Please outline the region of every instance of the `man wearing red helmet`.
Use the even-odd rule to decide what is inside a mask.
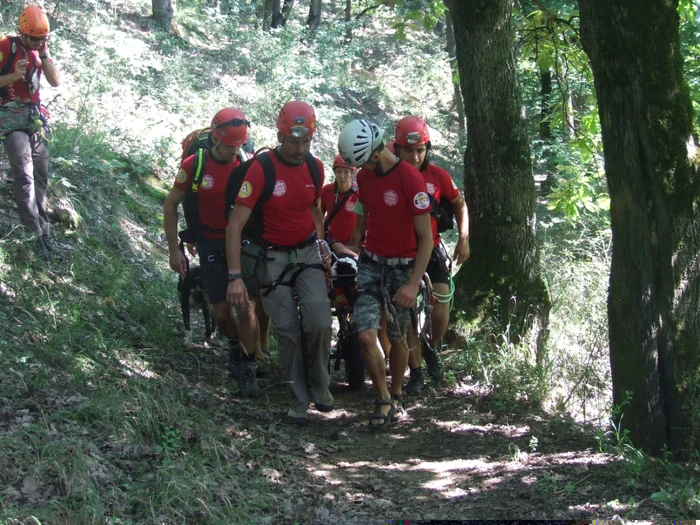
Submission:
[[[0,134],[3,138],[6,152],[11,165],[14,192],[21,221],[25,228],[37,237],[37,255],[48,257],[53,246],[50,236],[50,227],[46,209],[48,178],[48,151],[43,142],[43,133],[48,127],[47,121],[48,115],[40,102],[40,80],[43,73],[51,86],[55,87],[60,84],[60,73],[49,56],[48,39],[50,28],[47,16],[40,8],[30,5],[24,8],[19,18],[19,35],[6,37],[0,41]]]
[[[309,153],[311,141],[316,129],[316,116],[312,105],[292,100],[283,106],[278,116],[277,124],[279,145],[272,151],[259,154],[248,169],[230,216],[227,231],[227,250],[229,265],[228,299],[236,306],[247,300],[246,279],[260,286],[264,308],[271,318],[279,343],[278,349],[282,371],[293,395],[288,416],[295,424],[304,425],[308,423],[308,409],[312,399],[318,411],[332,411],[335,402],[329,390],[330,380],[328,369],[331,333],[331,310],[327,292],[326,277],[319,250],[318,240],[323,238],[323,220],[320,205],[321,188],[323,184],[323,163]],[[241,233],[254,209],[260,205],[262,211],[262,233],[241,249]],[[265,161],[272,164],[275,179],[274,190],[268,199],[259,204],[265,185],[265,172],[260,155],[265,155]],[[302,329],[305,345],[301,345]],[[300,328],[299,308],[303,326]]]
[[[249,123],[241,111],[234,108],[224,108],[216,113],[211,124],[213,147],[205,151],[204,168],[196,167],[201,157],[196,154],[188,157],[182,162],[174,184],[164,203],[164,227],[170,255],[169,263],[172,270],[184,276],[187,264],[184,253],[179,249],[177,209],[187,196],[197,199],[198,225],[188,224],[188,229],[194,227],[204,289],[213,307],[216,321],[219,328],[230,341],[229,375],[237,381],[239,390],[243,396],[257,396],[260,391],[255,378],[254,361],[256,348],[259,344],[259,331],[253,303],[246,300],[237,305],[238,327],[230,305],[226,298],[227,275],[226,248],[225,193],[231,171],[240,164],[238,155],[247,138]],[[199,168],[204,170],[199,185],[195,182],[195,174]]]
[[[354,317],[363,354],[363,361],[369,375],[379,394],[375,402],[375,411],[370,420],[371,428],[381,428],[393,421],[396,411],[402,409],[402,381],[408,361],[408,345],[406,338],[410,321],[410,310],[415,304],[420,284],[432,250],[432,240],[429,215],[430,203],[423,178],[415,168],[399,159],[384,147],[381,131],[376,123],[365,120],[354,120],[343,129],[338,140],[338,148],[342,158],[351,165],[361,167],[357,180],[359,193],[358,200],[364,210],[357,220],[350,244],[357,245],[365,232],[364,248],[358,268]],[[387,330],[392,346],[389,358],[392,378],[391,387],[387,386],[384,358],[376,342],[382,313],[387,315]]]
[[[459,266],[470,257],[468,215],[465,199],[448,173],[430,161],[430,154],[431,145],[428,125],[423,118],[416,116],[407,116],[397,122],[395,130],[395,151],[398,157],[407,162],[419,170],[425,179],[428,192],[436,204],[446,197],[453,209],[459,231],[459,236],[453,256]],[[434,248],[427,268],[427,272],[432,282],[434,295],[439,299],[431,314],[432,338],[431,345],[423,344],[409,355],[410,380],[405,390],[411,394],[417,394],[422,391],[424,384],[421,365],[423,356],[428,366],[428,373],[435,381],[441,381],[444,375],[442,363],[435,347],[445,334],[449,321],[451,297],[451,262],[440,237],[436,219],[431,216],[431,224]]]
[[[357,254],[348,248],[356,220],[355,206],[357,201],[357,190],[353,179],[356,169],[345,162],[340,155],[336,155],[333,164],[333,169],[335,176],[336,182],[323,186],[321,197],[322,210],[325,216],[324,223],[324,228],[326,232],[326,240],[336,255],[348,254],[357,258]]]

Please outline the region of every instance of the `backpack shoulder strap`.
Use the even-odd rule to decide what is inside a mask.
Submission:
[[[206,149],[198,149],[196,153],[194,154],[195,158],[195,172],[193,178],[191,191],[196,194],[201,183],[203,176],[204,169],[206,162]]]
[[[315,158],[311,153],[307,153],[306,158],[306,162],[308,163],[310,172],[317,191],[320,187],[321,182],[320,179],[320,172],[318,168],[318,165]]]
[[[275,169],[270,157],[270,153],[266,151],[256,156],[262,167],[265,179],[264,189],[259,198],[258,203],[262,205],[264,203],[270,198],[274,190],[276,179]]]
[[[351,187],[345,194],[344,197],[337,202],[326,218],[324,222],[324,230],[328,230],[330,224],[336,216],[340,210],[342,208],[355,192],[354,188]]]
[[[7,75],[14,62],[18,47],[21,43],[19,42],[19,38],[15,36],[8,36],[10,43],[10,52],[7,57],[5,64],[0,72],[0,76]]]

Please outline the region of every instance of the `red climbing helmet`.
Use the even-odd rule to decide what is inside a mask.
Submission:
[[[215,140],[229,146],[242,146],[246,141],[248,134],[248,130],[250,123],[245,117],[241,110],[234,108],[225,108],[218,111],[213,118],[211,124],[212,135]]]
[[[299,101],[290,101],[285,104],[280,111],[277,121],[277,129],[284,135],[296,138],[311,138],[316,130],[317,121],[314,108],[310,104]]]
[[[416,116],[409,116],[401,118],[396,124],[395,133],[395,143],[400,146],[414,146],[427,143],[430,141],[429,129],[427,124],[423,118]]]
[[[332,167],[334,171],[337,168],[346,168],[355,171],[356,169],[357,168],[350,165],[344,161],[340,154],[338,154],[335,158]]]

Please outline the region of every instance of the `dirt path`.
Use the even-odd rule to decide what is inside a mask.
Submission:
[[[535,414],[532,408],[517,405],[498,409],[473,385],[461,384],[454,388],[430,389],[420,397],[409,399],[405,418],[384,432],[372,432],[367,425],[375,394],[368,381],[359,393],[345,389],[342,371],[333,373],[332,389],[338,409],[328,414],[310,411],[310,424],[302,429],[284,421],[287,399],[284,386],[274,381],[275,369],[259,381],[264,390],[257,400],[245,400],[233,397],[227,410],[240,431],[248,432],[260,439],[273,465],[258,464],[275,488],[269,496],[277,507],[278,516],[304,523],[365,523],[385,520],[476,519],[609,519],[619,516],[630,519],[647,519],[660,515],[661,509],[654,508],[648,498],[653,489],[637,483],[632,493],[624,484],[622,463],[614,457],[596,452],[593,432],[564,421]],[[631,495],[637,503],[632,509],[629,500]],[[274,518],[263,518],[261,522],[273,522]]]

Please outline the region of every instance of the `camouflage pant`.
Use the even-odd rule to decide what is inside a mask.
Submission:
[[[385,289],[390,300],[399,288],[407,282],[412,272],[412,265],[389,266],[374,262],[365,258],[361,258],[358,268],[357,279],[357,298],[354,304],[354,318],[358,332],[370,329],[378,331],[384,303],[382,290]],[[410,324],[410,309],[400,308],[392,303],[393,307],[390,312],[393,318],[391,322],[387,319],[387,331],[390,340],[399,340],[404,337]]]

